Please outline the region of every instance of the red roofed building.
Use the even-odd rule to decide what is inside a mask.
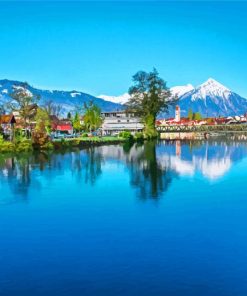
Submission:
[[[0,115],[0,126],[4,135],[11,139],[12,139],[13,136],[14,126],[16,124],[16,120],[13,114],[8,114],[10,115]]]
[[[51,127],[54,132],[70,134],[73,134],[73,128],[72,123],[68,120],[59,120],[57,116],[51,115],[53,116],[50,116],[51,123]]]
[[[60,122],[53,124],[53,129],[54,131],[63,133],[72,134],[73,132],[73,128],[71,124],[69,123]]]

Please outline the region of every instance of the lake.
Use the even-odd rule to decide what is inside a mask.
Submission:
[[[228,296],[247,295],[247,196],[246,192],[247,176],[247,142],[210,141],[186,142],[148,142],[144,144],[100,146],[79,151],[50,154],[37,154],[14,157],[0,157],[0,295],[47,295],[180,295],[207,295]]]

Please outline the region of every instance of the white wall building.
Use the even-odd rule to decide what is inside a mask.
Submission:
[[[180,106],[177,105],[175,109],[175,121],[178,122],[179,122],[181,118],[180,115]]]
[[[102,112],[101,114],[103,119],[102,130],[102,134],[105,135],[115,135],[122,131],[129,131],[132,133],[139,132],[143,130],[144,126],[140,118],[135,116],[133,113],[129,113],[125,111],[115,111],[113,112]]]

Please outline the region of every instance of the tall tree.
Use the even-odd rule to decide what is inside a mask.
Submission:
[[[80,117],[78,113],[76,112],[75,116],[72,123],[73,125],[73,127],[76,132],[78,132],[82,130],[82,126],[80,122]]]
[[[48,142],[49,138],[48,134],[49,134],[51,124],[49,115],[45,109],[39,108],[37,109],[37,113],[35,117],[35,123],[36,121],[35,129],[32,136],[34,144],[40,147],[44,146]]]
[[[19,87],[14,89],[10,96],[11,96],[12,100],[8,105],[7,107],[13,111],[18,112],[21,119],[22,119],[25,130],[29,127],[30,130],[30,127],[31,119],[35,117],[37,108],[36,107],[39,100],[39,96],[35,95],[34,95],[27,89],[27,85],[26,83]]]
[[[190,108],[188,112],[188,118],[189,120],[193,120],[193,112],[191,108]]]
[[[199,113],[201,112],[197,112],[193,114],[193,119],[196,120],[201,120],[202,118],[201,114]]]
[[[135,113],[143,118],[145,125],[145,132],[146,136],[151,137],[156,136],[155,123],[157,116],[160,112],[164,112],[167,111],[170,105],[174,104],[177,98],[173,97],[167,86],[165,81],[160,77],[156,69],[152,69],[154,70],[149,73],[142,71],[137,72],[133,77],[134,85],[130,87],[129,92],[130,96],[131,96],[127,105],[127,109]]]
[[[87,104],[86,103],[84,104],[85,110],[84,119],[84,123],[87,130],[92,131],[96,130],[101,126],[102,122],[101,113],[101,109],[97,106],[96,106],[92,101]]]
[[[71,112],[68,112],[67,115],[67,119],[71,120],[72,116]]]

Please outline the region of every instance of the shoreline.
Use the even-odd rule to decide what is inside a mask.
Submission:
[[[138,143],[142,143],[146,141],[153,141],[150,139],[141,140],[135,139],[130,140],[126,138],[108,137],[87,137],[81,138],[61,139],[53,141],[47,142],[47,147],[35,147],[31,141],[32,140],[26,140],[18,143],[14,143],[5,141],[0,146],[0,155],[4,156],[7,155],[18,155],[20,154],[41,152],[42,153],[63,152],[68,150],[90,148],[106,145],[130,144]],[[179,141],[183,142],[192,141],[209,141],[213,140],[238,141],[247,141],[247,132],[228,132],[208,133],[206,137],[204,133],[200,132],[195,132],[191,133],[185,132],[161,133],[159,138],[152,140],[163,141]]]

